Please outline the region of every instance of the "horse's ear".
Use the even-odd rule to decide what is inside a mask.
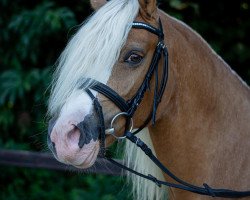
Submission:
[[[157,17],[157,0],[139,0],[140,8],[140,13],[142,17],[146,20],[150,20],[158,18]]]
[[[96,10],[103,6],[107,1],[108,0],[90,0],[90,3],[93,9]]]

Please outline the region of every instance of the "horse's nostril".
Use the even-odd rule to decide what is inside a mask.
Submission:
[[[78,143],[79,148],[81,148],[85,145],[83,144],[86,144],[86,137],[87,137],[86,133],[89,132],[88,128],[87,128],[88,126],[85,121],[87,120],[85,120],[81,122],[76,125],[76,126],[78,130],[80,135],[79,134]]]
[[[78,144],[79,148],[82,148],[84,145],[86,136],[83,130],[80,130],[80,135]]]
[[[75,127],[70,131],[67,133],[67,140],[72,144],[78,144],[79,141],[82,135],[81,131],[77,126],[73,126]]]

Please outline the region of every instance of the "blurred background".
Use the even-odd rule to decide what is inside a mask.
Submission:
[[[49,93],[48,89],[51,79],[54,64],[70,37],[92,11],[87,0],[42,0],[38,1],[20,0],[0,0],[0,130],[0,149],[11,149],[47,152],[46,141],[46,113],[47,101]],[[250,42],[249,38],[250,34],[250,0],[239,0],[235,1],[221,0],[200,1],[196,0],[159,0],[159,7],[171,15],[185,22],[203,36],[217,53],[249,84],[250,80]],[[35,169],[0,166],[0,199],[14,200],[19,199],[29,199],[76,200],[80,199],[89,200],[96,199],[100,200],[131,199],[131,198],[122,178],[104,175],[86,175],[70,172],[63,172]]]

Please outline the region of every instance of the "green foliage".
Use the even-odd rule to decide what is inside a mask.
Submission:
[[[28,71],[23,71],[19,69],[5,70],[0,76],[0,82],[2,83],[0,86],[0,91],[3,91],[0,95],[0,105],[4,105],[6,103],[8,104],[10,108],[13,107],[16,102],[25,98],[25,94],[27,94],[38,89],[38,91],[34,93],[33,100],[34,102],[38,102],[41,97],[40,85],[48,86],[47,84],[50,80],[49,68],[42,69],[38,69],[34,68]],[[21,102],[24,104],[27,102]],[[22,106],[25,107],[25,105]]]
[[[7,169],[2,166],[0,169],[4,171],[9,174],[18,174],[18,176],[15,180],[13,176],[6,177],[6,175],[1,173],[0,175],[0,179],[8,182],[0,182],[0,190],[2,191],[0,194],[0,199],[17,200],[21,199],[24,200],[28,199],[31,200],[43,199],[64,200],[82,200],[80,199],[89,200],[103,200],[130,199],[128,189],[122,189],[120,184],[124,184],[121,178],[101,175],[93,175],[77,174],[61,172],[51,171],[49,174],[47,170],[24,169],[11,167]]]
[[[1,133],[0,142],[0,148],[21,149],[40,151],[46,150],[46,111],[48,95],[48,89],[54,64],[70,36],[74,33],[76,28],[91,12],[88,0],[79,0],[66,1],[46,0],[36,1],[18,0],[14,1],[0,0],[0,49],[0,129]],[[250,48],[248,37],[250,33],[249,9],[250,4],[248,0],[230,1],[223,0],[219,1],[177,0],[159,0],[159,6],[168,13],[185,22],[200,33],[211,45],[246,81],[250,84],[250,70],[249,66]],[[99,175],[87,175],[41,170],[23,169],[11,167],[1,167],[0,180],[0,199],[14,200],[19,199],[70,199],[74,200],[83,199],[113,200],[118,199],[131,199],[128,191],[123,188],[124,183],[121,178]]]
[[[24,10],[11,18],[11,20],[8,26],[9,31],[15,35],[19,36],[17,41],[16,46],[17,51],[16,52],[19,56],[21,60],[29,59],[32,63],[36,64],[38,60],[40,52],[39,45],[41,45],[41,41],[46,41],[49,36],[56,34],[63,29],[67,30],[76,24],[73,12],[66,7],[54,8],[54,2],[43,2],[42,4],[37,6],[32,10]]]

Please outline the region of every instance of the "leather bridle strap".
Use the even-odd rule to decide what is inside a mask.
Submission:
[[[145,121],[134,134],[138,133],[141,130],[147,125],[152,118],[154,124],[155,120],[156,111],[161,99],[166,86],[167,81],[168,77],[168,64],[167,49],[164,44],[164,37],[162,25],[159,19],[159,29],[155,28],[152,26],[142,22],[134,22],[132,25],[133,28],[144,29],[158,36],[158,43],[156,48],[150,65],[144,80],[136,93],[132,99],[128,101],[126,101],[116,92],[112,89],[106,85],[102,83],[95,80],[89,79],[85,79],[84,83],[79,88],[84,88],[85,83],[92,83],[85,90],[92,99],[93,100],[94,108],[99,118],[100,130],[99,140],[100,139],[102,153],[100,155],[101,157],[105,157],[105,134],[104,117],[102,112],[102,108],[97,98],[95,98],[90,89],[94,90],[105,96],[113,102],[124,114],[126,118],[125,130],[124,134],[128,130],[132,118],[138,106],[141,102],[147,89],[149,89],[150,84],[153,74],[155,74],[155,83],[154,98],[153,107],[151,112],[148,117]],[[161,56],[165,57],[164,58],[163,68],[162,72],[163,72],[160,84],[158,82],[158,66]],[[159,89],[157,88],[159,84]]]
[[[89,87],[92,89],[107,97],[109,99],[123,112],[127,112],[129,109],[129,104],[117,93],[112,89],[104,84],[100,82],[96,82],[91,86]]]
[[[141,29],[147,30],[148,31],[158,36],[160,41],[164,40],[164,36],[162,24],[160,19],[159,21],[159,29],[158,29],[154,27],[149,24],[148,24],[141,22],[134,21],[132,24],[132,28]]]
[[[141,102],[147,89],[151,88],[150,87],[150,84],[153,74],[155,74],[155,83],[154,100],[153,105],[152,114],[149,115],[149,118],[153,118],[153,125],[155,122],[155,117],[157,108],[160,101],[162,97],[163,91],[165,90],[167,79],[168,81],[168,56],[167,54],[163,54],[163,52],[167,52],[167,49],[164,43],[164,35],[161,20],[159,20],[159,29],[157,29],[151,25],[140,22],[134,22],[132,26],[133,28],[138,29],[144,29],[158,36],[158,43],[156,47],[155,51],[153,55],[152,60],[147,73],[145,77],[143,82],[137,92],[132,99],[127,102],[130,104],[130,109],[128,112],[129,116],[133,116],[138,106]],[[160,85],[160,89],[158,89],[158,67],[160,59],[163,55],[164,61],[162,77]]]
[[[156,28],[148,24],[141,22],[133,22],[132,28],[139,29],[144,29],[158,36],[158,43],[155,50],[152,60],[146,75],[143,82],[136,93],[132,99],[126,101],[116,92],[112,89],[106,85],[97,81],[95,81],[89,88],[92,89],[107,97],[109,99],[123,112],[127,112],[127,125],[137,109],[143,98],[145,93],[150,87],[150,82],[152,78],[153,74],[155,74],[155,86],[153,107],[151,112],[143,124],[135,132],[135,134],[144,128],[150,121],[152,119],[154,125],[156,118],[156,114],[157,108],[161,100],[163,93],[165,89],[168,78],[168,55],[166,46],[164,44],[164,36],[161,22],[159,19],[159,29]],[[158,66],[160,59],[163,55],[164,60],[161,80],[159,84],[158,73]]]
[[[141,140],[132,133],[128,131],[125,134],[127,139],[128,139],[133,143],[137,145],[158,167],[166,174],[171,178],[177,182],[178,184],[165,181],[158,180],[158,179],[150,174],[146,175],[136,171],[121,164],[117,162],[111,158],[106,158],[107,160],[121,168],[141,177],[149,180],[153,182],[158,186],[161,187],[161,185],[165,185],[166,186],[183,190],[195,193],[202,195],[205,195],[213,197],[234,198],[239,198],[246,197],[250,196],[250,191],[237,191],[225,189],[216,189],[212,188],[204,182],[203,187],[199,187],[188,183],[182,180],[176,176],[166,167],[156,158],[152,152],[152,150]]]
[[[157,88],[155,88],[155,90],[153,106],[152,110],[148,117],[144,122],[137,130],[132,133],[136,134],[139,133],[143,128],[147,126],[147,125],[151,120],[152,118],[152,122],[154,125],[156,118],[156,114],[157,108],[159,104],[161,101],[163,94],[165,90],[168,78],[168,52],[166,47],[163,47],[162,51],[164,63],[163,64],[162,78],[161,79],[160,88],[157,92]],[[158,72],[155,72],[155,78],[156,82],[155,85],[158,85]]]

